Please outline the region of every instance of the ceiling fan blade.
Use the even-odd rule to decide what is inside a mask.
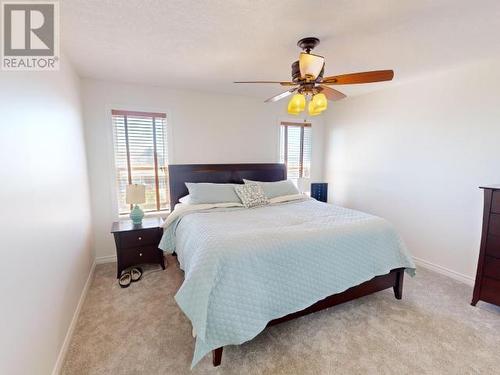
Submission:
[[[392,80],[394,76],[393,70],[381,70],[377,71],[373,71],[354,73],[335,76],[325,77],[321,83],[322,84],[333,84],[337,85],[348,84],[357,84],[377,82],[388,81]]]
[[[347,97],[346,96],[346,95],[337,90],[333,89],[329,87],[320,85],[322,94],[325,94],[326,98],[331,101],[337,101]]]
[[[274,96],[265,100],[266,104],[268,102],[275,102],[287,97],[294,93],[297,90],[295,89],[291,89],[293,90],[286,91],[280,94]]]
[[[298,84],[294,82],[282,81],[236,81],[232,83],[236,83],[238,84],[243,83],[270,83],[279,84],[283,86],[295,86]]]

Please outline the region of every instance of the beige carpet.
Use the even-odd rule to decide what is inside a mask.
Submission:
[[[175,258],[169,257],[166,272],[149,267],[142,280],[126,289],[120,289],[115,278],[115,264],[98,265],[62,371],[66,374],[328,374],[500,374],[500,309],[484,303],[475,308],[470,306],[471,288],[465,285],[426,270],[419,269],[415,278],[406,277],[403,300],[397,301],[389,290],[335,307],[297,320],[269,328],[245,345],[225,347],[221,367],[213,368],[208,355],[190,372],[190,366],[194,342],[191,333],[191,326],[172,298],[183,280]]]

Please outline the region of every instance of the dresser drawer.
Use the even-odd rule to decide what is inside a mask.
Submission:
[[[491,208],[491,212],[496,213],[500,213],[500,191],[493,191],[492,198]]]
[[[483,277],[481,285],[481,299],[487,302],[496,304],[500,306],[500,281],[486,277]]]
[[[500,214],[490,214],[489,229],[489,234],[500,236]]]
[[[484,262],[484,268],[483,272],[484,276],[500,280],[500,259],[495,258],[488,256],[486,256]]]
[[[124,268],[133,265],[148,263],[158,263],[162,255],[160,250],[155,246],[144,246],[146,247],[132,248],[123,249],[120,253],[120,261]]]
[[[497,258],[500,258],[500,236],[496,236],[490,235],[487,237],[486,248],[486,255]]]
[[[125,248],[131,248],[144,246],[149,245],[158,245],[160,240],[160,230],[139,230],[120,233],[120,247]]]

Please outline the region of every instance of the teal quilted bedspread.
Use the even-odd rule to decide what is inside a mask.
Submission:
[[[204,210],[184,213],[175,218],[165,229],[160,248],[168,252],[176,251],[181,268],[185,271],[185,280],[175,296],[177,303],[191,321],[196,333],[196,343],[192,366],[213,349],[232,344],[240,344],[253,338],[263,330],[269,321],[303,309],[328,296],[340,292],[397,268],[404,267],[414,276],[415,266],[402,240],[391,224],[384,219],[364,213],[308,199],[299,201],[272,205],[254,209],[232,208]]]

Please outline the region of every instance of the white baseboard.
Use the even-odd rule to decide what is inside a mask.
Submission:
[[[96,264],[95,260],[91,267],[88,277],[86,281],[76,308],[73,317],[69,326],[64,340],[57,359],[53,370],[51,375],[59,375],[62,369],[64,362],[69,346],[72,337],[82,308],[84,302],[92,281]]]
[[[111,256],[106,256],[96,257],[95,262],[97,264],[112,263],[117,262],[117,258],[116,255],[109,255]]]
[[[438,273],[456,280],[471,286],[475,285],[474,284],[474,278],[460,273],[439,265],[433,263],[416,257],[413,257],[416,265],[424,268],[429,269]]]

